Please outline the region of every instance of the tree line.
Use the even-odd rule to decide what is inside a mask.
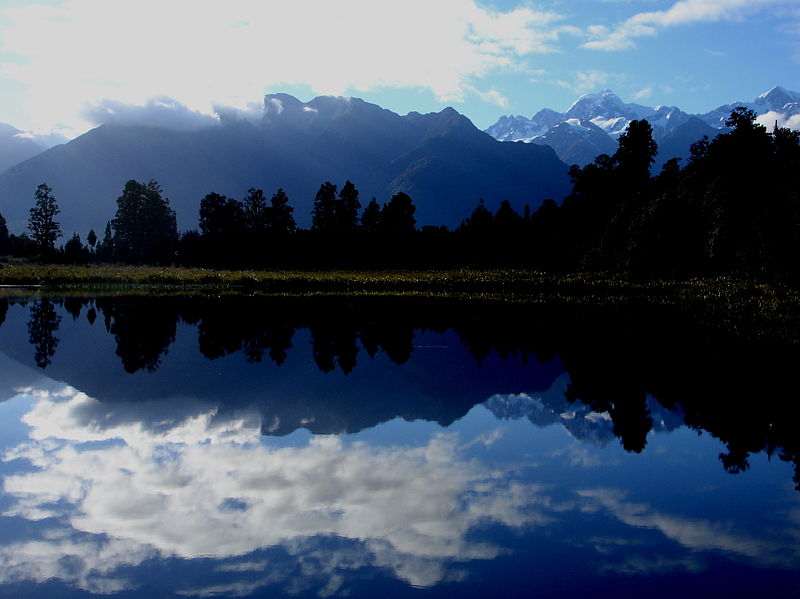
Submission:
[[[414,200],[402,191],[381,206],[374,197],[362,208],[357,187],[349,180],[341,187],[326,181],[315,194],[309,230],[297,227],[287,193],[279,188],[268,200],[262,189],[250,189],[241,201],[213,192],[200,199],[199,229],[178,233],[175,215],[157,182],[128,181],[117,201],[116,217],[107,224],[102,239],[89,230],[85,245],[76,233],[59,250],[54,246],[62,234],[56,218],[59,212],[52,189],[44,183],[37,188],[28,226],[31,235],[10,235],[0,215],[0,253],[52,261],[81,262],[91,261],[226,267],[387,267],[521,266],[553,271],[604,271],[642,278],[738,273],[761,278],[798,280],[800,270],[800,133],[776,126],[771,133],[755,122],[754,112],[738,106],[726,122],[729,132],[695,142],[685,167],[676,159],[668,160],[657,175],[650,173],[658,150],[647,120],[633,121],[619,139],[619,147],[613,155],[601,155],[584,167],[573,166],[569,172],[574,188],[561,204],[546,199],[534,212],[527,205],[521,214],[505,199],[493,213],[482,199],[455,230],[434,226],[416,227]]]

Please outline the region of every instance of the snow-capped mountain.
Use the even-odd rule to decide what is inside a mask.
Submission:
[[[542,109],[530,119],[523,116],[502,116],[496,124],[485,131],[500,141],[530,141],[545,134],[556,125],[565,120],[565,115],[550,109]]]
[[[589,121],[613,136],[617,136],[624,131],[629,123],[633,120],[646,118],[653,113],[654,109],[636,104],[625,104],[612,90],[604,90],[598,93],[585,95],[578,99],[566,112],[566,119],[577,119]]]
[[[518,420],[526,417],[535,427],[543,428],[559,424],[575,439],[601,447],[605,446],[617,436],[614,431],[614,423],[609,412],[596,412],[588,405],[580,401],[572,402],[568,401],[564,393],[569,381],[568,375],[561,375],[546,392],[535,394],[522,393],[516,394],[501,394],[495,395],[486,400],[483,405],[499,420]],[[679,405],[672,409],[663,406],[655,397],[647,396],[647,409],[653,431],[658,433],[671,431],[685,425],[683,410]]]
[[[754,100],[750,102],[736,102],[720,106],[709,112],[698,116],[707,123],[716,128],[722,128],[732,109],[737,106],[744,106],[753,111],[758,115],[762,115],[773,112],[786,118],[800,114],[800,93],[789,91],[781,87],[777,86],[761,94]]]
[[[632,120],[647,119],[653,128],[655,140],[663,150],[658,158],[661,163],[673,157],[687,157],[692,138],[685,147],[678,148],[677,140],[684,141],[688,130],[697,132],[700,137],[725,128],[725,122],[735,106],[745,106],[760,115],[774,112],[776,117],[785,119],[800,114],[800,93],[776,86],[750,102],[737,102],[720,106],[705,114],[691,115],[675,106],[660,106],[650,107],[634,103],[626,103],[610,89],[582,96],[564,114],[545,108],[529,119],[523,116],[504,116],[485,131],[500,141],[521,141],[552,146],[561,159],[568,163],[584,165],[592,161],[598,154],[613,152],[616,147],[616,139],[625,131]],[[698,120],[709,127],[704,128],[698,124]]]

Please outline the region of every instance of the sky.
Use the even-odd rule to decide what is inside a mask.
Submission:
[[[59,133],[70,138],[108,121],[159,123],[185,129],[213,122],[217,106],[257,112],[265,92],[287,92],[306,102],[318,95],[357,96],[398,113],[438,111],[451,105],[484,130],[505,113],[531,116],[543,107],[564,111],[582,94],[611,88],[625,101],[652,105],[675,105],[696,114],[735,101],[749,101],[776,85],[800,92],[800,0],[406,0],[402,2],[378,0],[223,0],[0,0],[0,121],[37,134]]]

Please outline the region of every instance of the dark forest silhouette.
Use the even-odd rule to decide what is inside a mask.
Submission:
[[[254,368],[267,359],[279,366],[292,359],[293,337],[300,328],[310,330],[312,358],[320,371],[350,374],[362,362],[383,353],[395,364],[404,364],[414,353],[414,336],[421,331],[454,331],[479,366],[490,355],[524,364],[559,359],[571,380],[565,395],[569,401],[585,403],[597,412],[609,412],[618,439],[627,451],[642,452],[653,425],[646,404],[650,395],[667,407],[681,407],[687,426],[710,433],[725,442],[729,451],[719,457],[729,472],[746,471],[750,454],[764,452],[795,464],[795,480],[800,490],[800,444],[795,429],[798,407],[787,399],[796,389],[797,346],[776,342],[747,342],[704,329],[676,307],[588,306],[511,304],[424,298],[372,297],[164,297],[132,296],[35,300],[30,303],[29,340],[34,349],[34,362],[43,369],[51,364],[59,344],[57,333],[61,319],[57,307],[93,326],[103,326],[115,339],[117,353],[127,373],[156,371],[175,339],[178,322],[196,326],[199,350],[209,361],[238,354]],[[451,405],[439,420],[447,422],[454,418]],[[475,402],[466,399],[458,412],[465,414]],[[407,418],[432,417],[408,412],[397,408]],[[5,314],[10,300],[3,300],[0,315]]]
[[[526,207],[520,215],[506,199],[492,213],[482,198],[454,232],[438,226],[417,227],[413,198],[400,191],[382,205],[374,198],[364,203],[351,180],[339,187],[329,181],[322,183],[315,197],[310,230],[298,229],[287,193],[278,188],[269,200],[262,189],[250,189],[241,201],[212,192],[200,200],[199,230],[177,233],[175,215],[157,182],[129,181],[117,201],[117,217],[106,225],[102,239],[89,230],[85,246],[76,232],[57,252],[53,243],[60,234],[54,190],[40,184],[29,224],[31,235],[11,235],[0,216],[0,254],[78,263],[93,261],[223,267],[318,268],[351,268],[489,266],[523,266],[557,272],[572,271],[614,272],[637,278],[680,278],[699,275],[736,274],[771,280],[798,281],[800,269],[800,133],[776,126],[771,133],[755,122],[755,113],[739,106],[728,118],[729,132],[693,143],[688,163],[682,167],[677,159],[668,160],[658,175],[650,174],[658,150],[648,121],[632,121],[613,155],[599,155],[590,165],[569,169],[574,188],[561,205],[547,199],[534,211]]]

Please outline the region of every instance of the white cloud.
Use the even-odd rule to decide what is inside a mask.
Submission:
[[[800,132],[800,114],[789,115],[773,111],[770,111],[757,117],[756,122],[766,127],[771,132],[777,121],[779,127],[792,129]]]
[[[487,92],[483,92],[472,86],[466,86],[466,89],[474,93],[486,102],[493,104],[505,109],[509,108],[510,104],[509,99],[496,89],[491,89]]]
[[[653,94],[654,89],[653,86],[648,86],[644,88],[633,94],[632,98],[637,101],[640,100],[650,98]]]
[[[763,7],[772,6],[792,6],[797,0],[681,0],[665,10],[638,13],[612,28],[600,25],[590,26],[587,30],[590,40],[582,45],[586,48],[607,51],[625,50],[635,47],[637,38],[655,36],[664,28],[689,25],[696,23],[738,20]]]
[[[560,80],[556,81],[557,84],[580,94],[597,91],[608,85],[612,81],[619,81],[625,79],[625,76],[617,73],[613,73],[600,70],[590,70],[575,73],[572,81]]]
[[[56,6],[31,5],[5,10],[7,28],[0,32],[6,58],[0,66],[0,75],[28,86],[28,111],[53,125],[62,122],[79,129],[87,123],[75,120],[85,102],[103,99],[142,106],[152,97],[171,97],[191,111],[212,115],[211,102],[241,108],[261,96],[266,86],[307,85],[318,94],[356,93],[383,87],[430,89],[442,101],[461,101],[470,91],[470,84],[487,73],[518,67],[524,55],[552,51],[554,42],[572,29],[558,26],[559,15],[524,6],[505,13],[484,8],[474,0],[409,0],[403,4],[358,0],[312,0],[300,3],[257,0],[230,0],[224,3],[199,3],[192,0],[117,2],[102,0],[65,0]],[[487,101],[498,102],[499,95],[489,91]]]
[[[133,123],[157,127],[166,127],[179,130],[193,130],[209,126],[218,122],[217,118],[197,111],[192,110],[179,102],[166,97],[157,97],[146,101],[142,106],[127,104],[117,101],[106,99],[90,103],[82,112],[82,116],[90,122],[97,124],[129,124]]]

